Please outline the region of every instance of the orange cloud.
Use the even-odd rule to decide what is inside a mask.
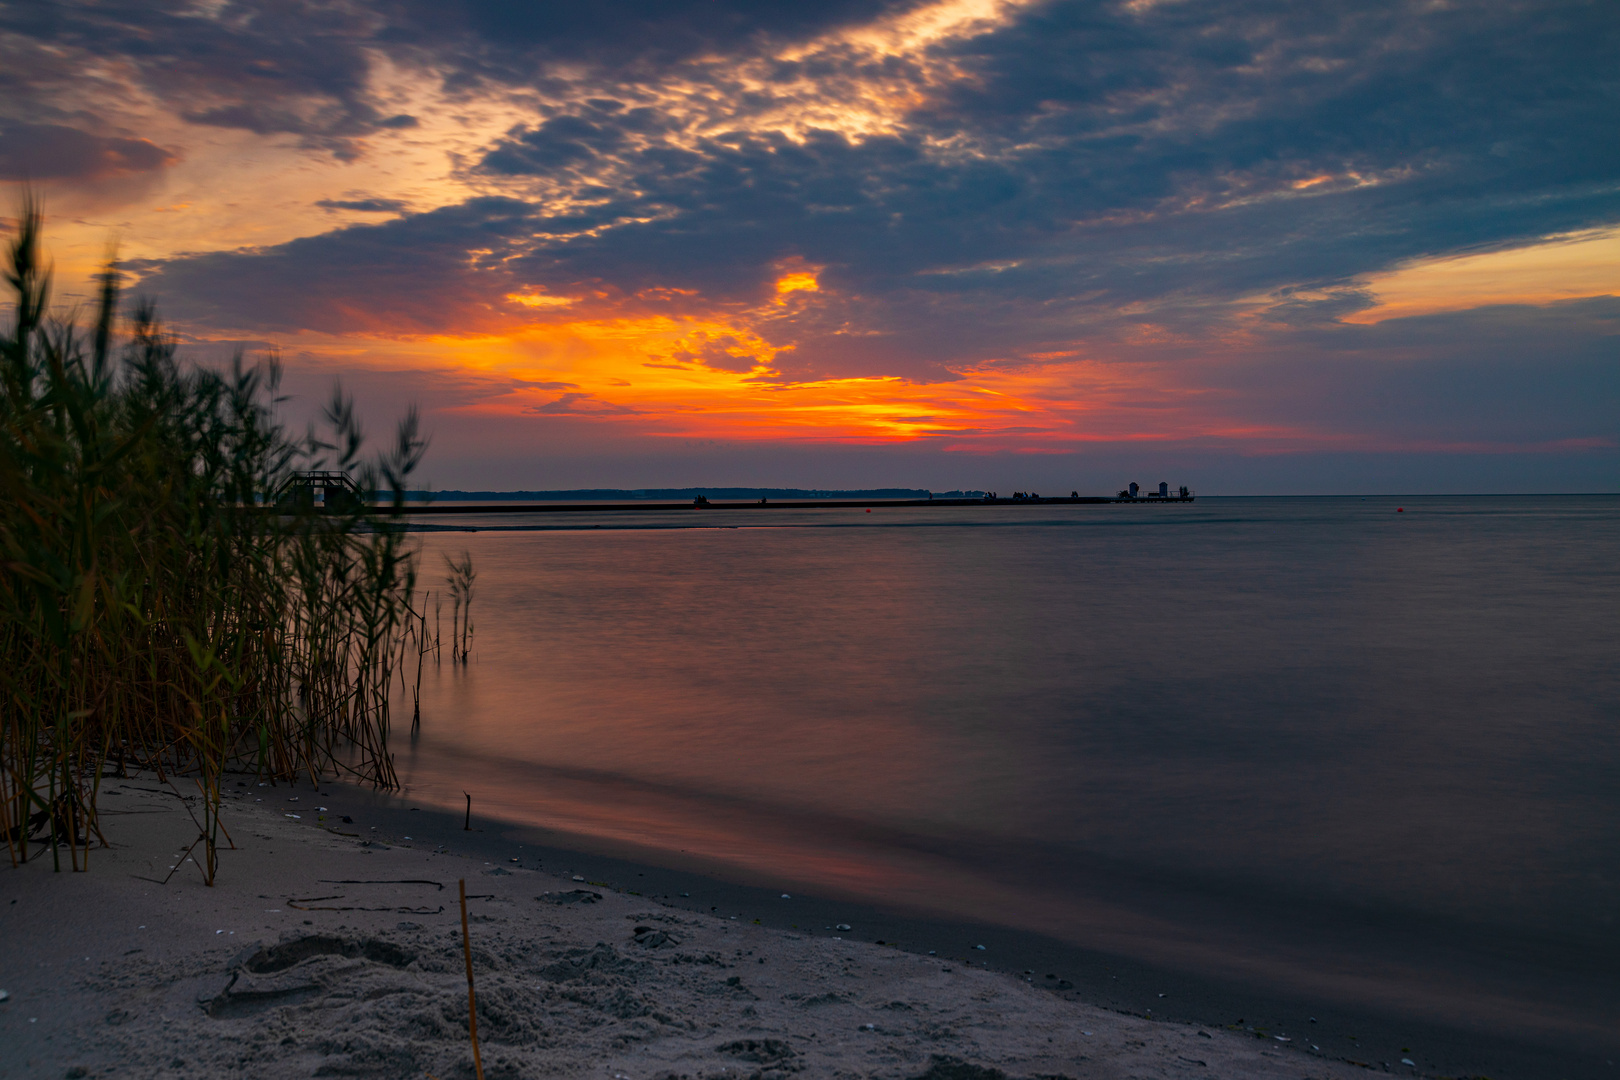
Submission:
[[[1377,299],[1377,305],[1345,318],[1347,322],[1373,324],[1394,318],[1460,310],[1496,304],[1545,304],[1591,296],[1620,295],[1620,229],[1607,229],[1558,237],[1526,247],[1466,256],[1415,261],[1371,278],[1365,286]]]
[[[778,279],[775,286],[778,293],[783,294],[796,291],[818,292],[820,288],[816,274],[808,272],[797,272],[786,274]]]
[[[1169,369],[1150,363],[1119,363],[1066,350],[1038,362],[964,368],[944,382],[919,382],[891,376],[784,380],[768,370],[777,349],[742,323],[714,316],[662,316],[585,318],[534,324],[516,332],[377,341],[375,354],[355,349],[355,339],[305,335],[284,347],[343,367],[415,368],[473,377],[475,388],[436,412],[531,418],[535,421],[621,425],[626,434],[735,441],[900,444],[927,441],[942,447],[1061,452],[1089,442],[1173,439],[1227,434],[1219,417],[1194,415],[1208,403],[1171,386]]]

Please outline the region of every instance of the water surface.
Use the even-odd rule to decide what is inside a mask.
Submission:
[[[470,550],[479,569],[473,662],[426,669],[421,735],[398,748],[398,767],[414,797],[453,806],[470,790],[481,809],[588,846],[912,910],[1009,924],[1109,952],[1483,1023],[1511,1014],[1551,1029],[1586,1029],[1615,1004],[1586,997],[1584,1020],[1537,988],[1573,984],[1567,966],[1620,955],[1620,568],[1620,498],[1526,498],[1204,499],[1192,505],[641,512],[455,519],[490,531],[425,534],[428,580],[441,577],[438,551]]]

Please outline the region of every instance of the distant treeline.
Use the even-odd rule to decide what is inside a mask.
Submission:
[[[405,491],[405,499],[410,502],[557,501],[564,502],[661,500],[689,501],[700,495],[710,499],[755,500],[762,498],[788,500],[928,499],[932,495],[927,489],[881,489],[835,490],[780,488],[692,487],[673,489],[586,489],[539,491],[469,491],[463,490]],[[941,498],[981,498],[985,493],[978,491],[953,491],[932,494]],[[386,498],[388,493],[379,492],[379,498]]]

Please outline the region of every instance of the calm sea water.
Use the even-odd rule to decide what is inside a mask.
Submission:
[[[472,664],[427,669],[420,736],[397,752],[412,797],[455,807],[470,790],[480,810],[581,843],[761,883],[1018,926],[1161,964],[1233,969],[1314,989],[1445,997],[1459,985],[1456,964],[1428,963],[1422,950],[1448,934],[1490,977],[1480,943],[1501,942],[1501,955],[1620,955],[1620,500],[1613,497],[1210,499],[1184,505],[641,513],[453,519],[497,531],[424,535],[429,583],[443,576],[438,551],[471,551],[479,571]],[[1379,926],[1400,943],[1381,950],[1368,942]]]

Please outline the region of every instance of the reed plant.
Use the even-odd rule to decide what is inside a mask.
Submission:
[[[276,499],[301,470],[338,469],[355,475],[363,492],[392,491],[395,511],[425,447],[414,410],[400,422],[393,445],[373,460],[362,460],[364,438],[351,400],[336,389],[321,428],[294,435],[276,418],[280,368],[274,357],[250,364],[239,354],[225,371],[184,364],[148,302],[120,324],[118,272],[109,258],[88,325],[50,312],[50,274],[41,255],[41,215],[30,201],[8,246],[5,273],[15,317],[0,350],[0,825],[14,866],[45,844],[60,870],[64,848],[72,869],[85,869],[93,842],[104,842],[96,809],[101,780],[132,763],[198,788],[203,877],[211,885],[217,871],[222,786],[229,771],[280,781],[346,774],[385,788],[397,784],[388,744],[390,681],[413,650],[421,663],[423,619],[412,607],[417,568],[403,534],[364,501],[329,511]]]
[[[447,570],[446,583],[451,592],[453,609],[452,659],[464,666],[468,663],[473,626],[471,618],[471,606],[477,573],[470,553],[464,550],[460,558],[454,558],[447,554],[443,556]]]

